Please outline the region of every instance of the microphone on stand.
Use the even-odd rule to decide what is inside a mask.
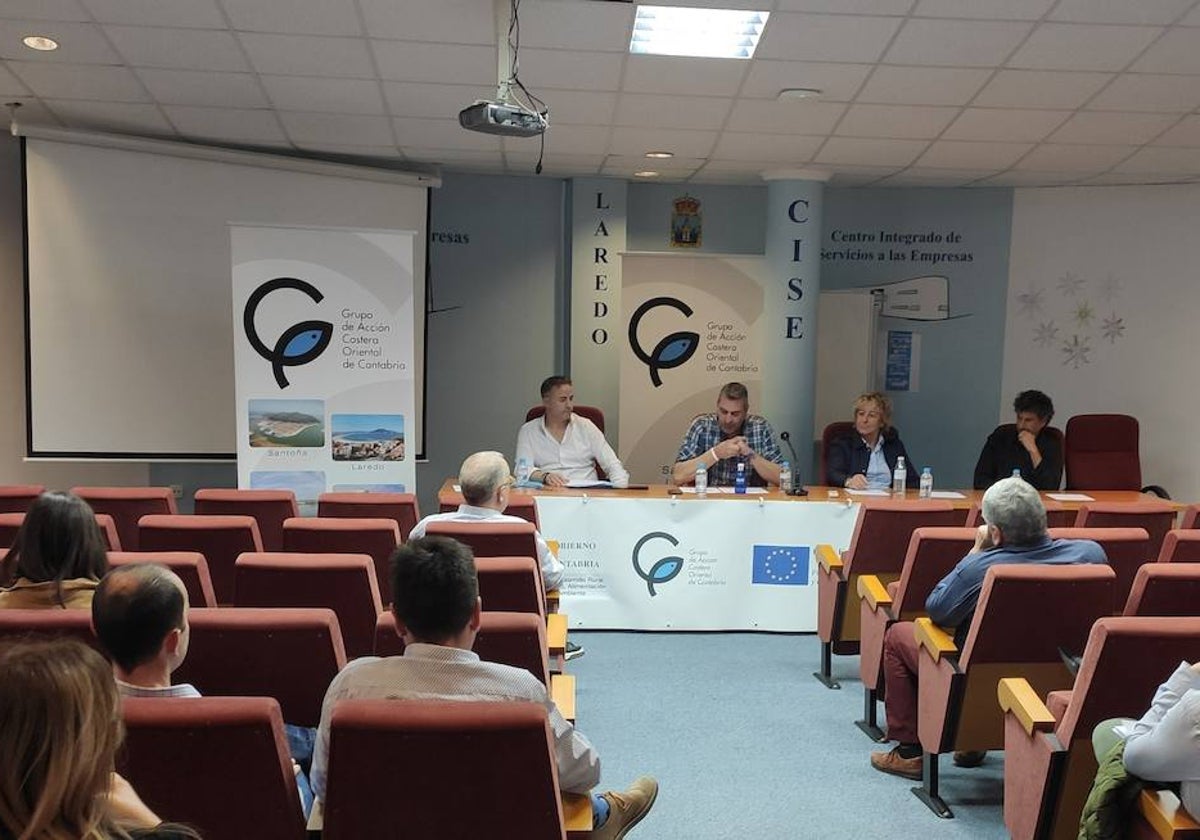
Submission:
[[[785,443],[792,457],[793,473],[792,488],[787,490],[787,495],[798,496],[804,496],[808,495],[807,491],[798,485],[796,479],[796,470],[798,467],[798,456],[793,446],[790,441],[790,433],[787,431],[782,431],[779,436],[781,440]]]

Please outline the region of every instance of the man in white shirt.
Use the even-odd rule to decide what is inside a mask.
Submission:
[[[466,545],[445,537],[434,536],[407,542],[392,556],[393,620],[406,645],[403,656],[358,658],[348,665],[332,681],[325,698],[313,761],[312,781],[317,797],[324,797],[328,777],[331,715],[337,702],[344,699],[409,699],[459,701],[528,701],[546,707],[561,790],[587,794],[600,780],[599,756],[593,746],[565,719],[549,697],[544,685],[527,670],[483,661],[471,650],[480,625],[482,608],[473,556]],[[659,785],[652,777],[642,776],[627,791],[592,794],[594,818],[591,840],[614,840],[622,837],[648,813],[656,798]]]
[[[459,482],[465,502],[456,512],[428,515],[415,525],[409,536],[410,540],[423,537],[429,523],[436,521],[501,523],[505,522],[524,523],[524,519],[502,513],[508,505],[510,490],[514,483],[509,466],[501,453],[493,451],[472,453],[463,463],[459,471]],[[563,565],[549,548],[540,532],[535,531],[538,563],[541,569],[544,586],[547,590],[558,589],[562,583]]]
[[[543,381],[540,391],[545,410],[543,416],[526,422],[519,431],[517,442],[517,460],[525,459],[532,469],[530,478],[541,481],[548,487],[564,486],[571,481],[594,481],[598,479],[597,462],[615,487],[627,487],[629,475],[597,426],[587,418],[574,413],[574,393],[572,381],[566,376],[552,376]]]

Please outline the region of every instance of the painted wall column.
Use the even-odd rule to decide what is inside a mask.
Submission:
[[[829,173],[813,170],[782,170],[763,173],[767,188],[765,252],[768,270],[773,280],[766,306],[777,313],[769,322],[763,348],[766,377],[759,405],[751,408],[769,419],[777,433],[788,432],[800,462],[792,466],[797,482],[821,484],[823,480],[812,471],[813,413],[815,400],[816,318],[820,281],[821,222],[824,188]],[[788,448],[780,441],[786,457]]]

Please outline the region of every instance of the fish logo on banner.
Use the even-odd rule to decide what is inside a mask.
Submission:
[[[632,562],[635,572],[646,582],[650,596],[657,596],[655,585],[665,583],[676,577],[683,568],[684,560],[679,556],[672,556],[664,557],[654,562],[647,571],[641,564],[640,554],[643,547],[647,542],[657,539],[663,539],[670,542],[672,546],[678,546],[679,541],[669,533],[659,531],[649,533],[640,538],[635,545],[632,554]]]
[[[810,546],[784,546],[755,544],[753,548],[752,567],[752,584],[797,586],[809,584]]]
[[[698,333],[690,331],[678,331],[665,336],[657,343],[652,352],[648,353],[644,350],[638,338],[638,327],[643,317],[653,309],[666,306],[676,309],[689,318],[694,314],[692,308],[682,301],[672,297],[661,296],[646,300],[636,309],[631,317],[628,330],[628,337],[631,349],[637,358],[647,365],[651,381],[656,388],[663,384],[659,374],[660,370],[679,367],[688,361],[694,354],[701,341]]]
[[[258,335],[254,320],[258,307],[269,294],[281,289],[292,289],[303,293],[319,304],[325,296],[312,284],[296,278],[278,277],[264,283],[254,290],[247,300],[243,313],[243,327],[247,339],[255,351],[271,364],[275,379],[280,389],[286,388],[290,384],[283,370],[285,366],[299,366],[311,362],[320,356],[330,343],[334,326],[328,321],[309,320],[298,323],[285,330],[276,341],[274,348],[269,348]]]

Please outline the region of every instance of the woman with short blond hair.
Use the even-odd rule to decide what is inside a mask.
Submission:
[[[892,401],[882,393],[870,392],[858,396],[853,407],[855,430],[831,442],[826,463],[826,485],[861,490],[890,488],[898,457],[905,457],[907,483],[914,486],[918,480],[917,471],[891,422]]]

